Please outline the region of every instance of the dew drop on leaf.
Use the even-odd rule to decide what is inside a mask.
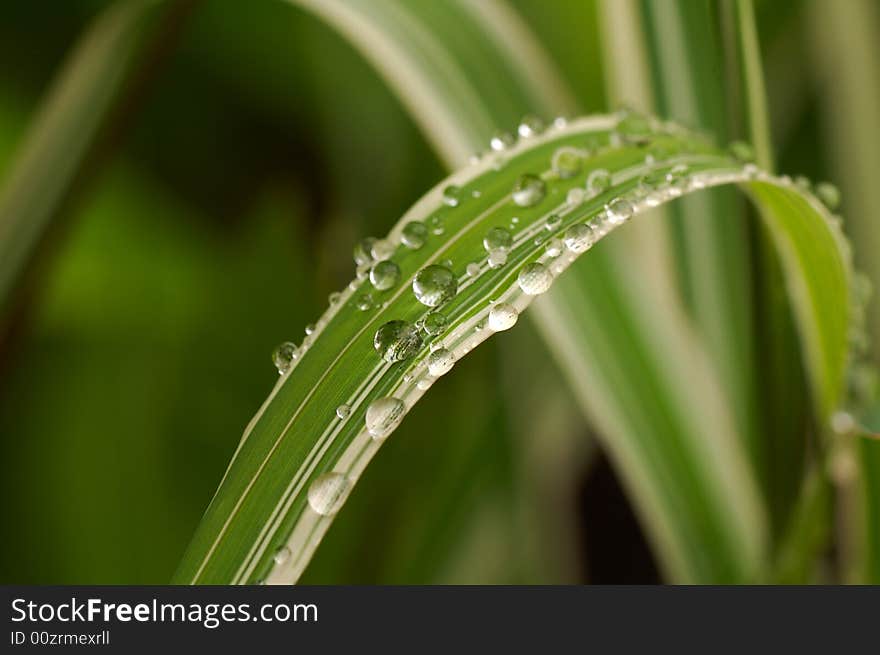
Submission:
[[[488,325],[491,330],[496,332],[507,330],[514,326],[518,319],[518,313],[514,307],[508,303],[496,303],[490,310],[488,320]]]
[[[368,432],[374,439],[383,439],[395,429],[402,420],[405,414],[405,405],[403,401],[394,397],[385,397],[373,401],[369,406],[365,414],[365,425]]]
[[[483,239],[483,243],[484,249],[488,252],[495,250],[506,250],[510,248],[513,242],[512,234],[506,229],[502,227],[494,227],[489,229]]]
[[[451,370],[455,362],[455,358],[452,352],[444,348],[440,348],[431,352],[427,360],[428,370],[431,375],[437,377],[441,376]]]
[[[528,295],[538,295],[547,291],[550,287],[553,280],[553,276],[550,270],[544,265],[538,262],[533,262],[522,268],[518,276],[518,283],[522,291]]]
[[[369,275],[371,284],[378,290],[386,290],[392,288],[398,281],[400,277],[400,270],[396,263],[389,260],[376,262],[371,269]]]
[[[307,494],[310,507],[317,513],[324,516],[329,516],[335,514],[341,508],[348,496],[352,487],[351,481],[344,474],[333,472],[329,472],[319,475],[311,484]]]
[[[401,240],[404,245],[411,249],[420,249],[425,243],[428,237],[428,228],[422,223],[418,221],[411,221],[403,229],[401,233]]]
[[[298,351],[296,345],[291,342],[287,341],[282,343],[273,351],[272,358],[274,364],[280,375],[286,373],[298,356]]]
[[[416,354],[422,346],[422,339],[417,328],[408,322],[400,320],[394,320],[386,323],[379,328],[374,336],[374,347],[378,354],[387,362],[398,362],[408,359]]]
[[[429,307],[436,307],[452,299],[456,295],[458,285],[456,277],[450,269],[441,265],[430,265],[419,271],[413,280],[412,286],[416,299],[421,303]]]
[[[536,205],[542,201],[546,194],[546,184],[541,178],[533,174],[525,174],[520,176],[515,185],[512,193],[512,197],[515,204],[521,207],[531,207]]]

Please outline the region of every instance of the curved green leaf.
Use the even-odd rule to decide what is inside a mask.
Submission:
[[[747,169],[699,139],[669,125],[656,124],[650,143],[676,155],[645,164],[644,149],[616,131],[618,117],[595,117],[553,126],[542,135],[530,137],[505,152],[491,154],[447,179],[416,203],[375,250],[397,265],[403,275],[391,289],[377,291],[363,271],[320,318],[295,361],[249,426],[176,576],[178,582],[201,583],[294,582],[350,489],[385,438],[436,378],[427,367],[436,348],[458,360],[497,330],[508,327],[519,313],[557,277],[585,250],[573,239],[574,250],[557,243],[575,228],[597,240],[629,221],[630,216],[699,188],[739,182],[755,198],[780,249],[793,303],[801,322],[817,395],[826,409],[839,397],[847,352],[848,264],[836,226],[819,202],[789,182]],[[714,476],[719,495],[701,497],[703,530],[715,535],[717,547],[729,550],[730,578],[759,574],[747,568],[762,546],[758,540],[741,539],[719,507],[727,501],[720,494],[742,490],[733,453],[716,434],[704,433],[679,455],[699,464],[692,482],[700,490],[701,476]],[[432,341],[422,329],[402,361],[386,362],[374,350],[374,335],[389,320],[418,325],[431,310],[416,299],[412,287],[413,277],[428,265],[449,266],[457,279],[458,294],[440,308],[449,323]],[[365,426],[366,411],[375,400],[397,398],[401,414],[376,438]],[[482,243],[491,228],[507,228],[514,237],[504,263],[493,268]],[[417,220],[431,231],[425,245],[414,249],[400,243],[404,228]],[[611,173],[611,186],[601,191],[585,182],[597,169]],[[693,362],[671,360],[655,350],[648,353],[679,375]],[[755,522],[746,504],[736,520]],[[616,272],[621,277],[638,275],[637,261],[631,269]],[[373,309],[363,310],[365,293],[370,295]],[[674,503],[676,498],[659,498],[657,503]],[[526,186],[533,194],[516,192]],[[337,416],[332,408],[346,406]]]

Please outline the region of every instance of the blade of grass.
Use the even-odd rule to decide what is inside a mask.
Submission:
[[[532,300],[517,279],[530,261],[542,261],[558,275],[577,258],[574,251],[553,258],[533,237],[547,232],[545,222],[553,213],[563,216],[547,235],[561,237],[573,226],[591,220],[598,238],[621,224],[604,204],[626,194],[639,210],[648,205],[638,182],[647,171],[664,172],[685,161],[696,178],[694,188],[729,182],[742,182],[759,205],[778,242],[799,318],[804,322],[804,343],[824,408],[839,394],[846,353],[847,266],[834,226],[820,204],[796,188],[767,176],[751,181],[738,164],[694,138],[678,133],[656,135],[656,141],[688,154],[646,167],[639,146],[601,146],[597,152],[577,151],[584,162],[579,174],[561,179],[548,164],[560,147],[576,148],[585,141],[610,143],[615,117],[581,119],[515,146],[500,169],[491,155],[440,184],[410,210],[387,237],[395,246],[392,258],[405,274],[399,285],[380,294],[381,308],[366,313],[355,307],[357,295],[369,289],[369,281],[356,280],[325,313],[292,370],[286,373],[247,431],[177,575],[179,582],[294,582],[332,520],[332,516],[385,437],[372,439],[365,425],[365,410],[378,398],[397,397],[399,413],[384,432],[388,433],[434,381],[424,366],[431,354],[422,346],[411,360],[384,364],[373,350],[373,333],[389,319],[416,322],[427,313],[409,291],[413,275],[424,266],[450,259],[458,277],[458,294],[442,309],[450,321],[439,342],[459,359],[493,332],[486,316],[503,301],[521,313]],[[731,569],[716,571],[725,580],[756,575],[749,542],[741,542],[716,507],[727,499],[703,495],[703,518],[716,538],[708,545],[723,553]],[[723,443],[710,431],[688,445],[702,444],[699,450],[680,454],[698,459],[697,475],[721,476],[720,489],[739,488],[730,473],[737,469]],[[481,241],[488,228],[507,225],[517,216],[516,239],[504,266],[488,268]],[[428,221],[442,217],[444,230],[415,251],[398,244],[402,228],[413,220]],[[513,184],[525,174],[541,174],[547,189],[533,204],[512,201]],[[612,189],[577,200],[568,191],[583,187],[588,173],[600,168],[614,173]],[[677,195],[665,188],[651,195],[650,203],[666,201]],[[465,275],[466,263],[483,261],[478,276]],[[678,375],[693,362],[663,362]],[[345,403],[350,409],[343,419],[334,416],[331,408]],[[454,207],[447,203],[450,185],[457,188]],[[665,397],[682,387],[655,390]],[[668,356],[653,349],[645,354],[650,358]],[[618,275],[638,275],[634,267]]]

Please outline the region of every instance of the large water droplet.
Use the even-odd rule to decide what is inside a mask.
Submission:
[[[445,315],[436,311],[434,311],[427,314],[422,321],[422,327],[428,335],[434,336],[440,334],[446,327],[448,320]]]
[[[841,195],[839,189],[831,183],[827,182],[819,182],[815,188],[816,195],[827,208],[833,211],[839,206],[841,199]]]
[[[445,204],[451,207],[455,207],[459,205],[462,197],[462,189],[456,185],[449,185],[443,189],[443,200]]]
[[[430,265],[419,271],[416,275],[412,284],[413,291],[418,301],[429,307],[436,307],[446,302],[454,297],[457,291],[457,279],[449,268],[439,265]]]
[[[396,362],[405,360],[415,355],[422,346],[422,340],[417,328],[405,321],[396,320],[383,324],[374,335],[374,348],[386,362]]]
[[[357,243],[354,248],[353,253],[354,261],[357,266],[363,266],[369,264],[373,261],[372,249],[376,239],[372,237],[366,237]]]
[[[521,121],[517,130],[519,135],[524,138],[529,138],[537,135],[544,131],[545,126],[542,119],[533,115],[526,115]]]
[[[288,371],[298,356],[298,351],[296,345],[291,342],[287,341],[282,343],[273,351],[272,358],[274,364],[280,375],[282,375]]]
[[[376,262],[371,269],[369,277],[372,284],[377,290],[386,290],[391,288],[398,282],[401,273],[397,264],[389,260]]]
[[[518,319],[518,312],[511,304],[502,302],[494,304],[489,312],[488,325],[490,329],[497,332],[507,330],[514,326]]]
[[[351,408],[348,404],[343,404],[338,406],[336,410],[336,415],[339,419],[343,420],[347,418],[350,414]]]
[[[483,240],[483,246],[487,252],[495,250],[506,250],[510,248],[513,242],[513,238],[510,232],[506,229],[502,227],[493,227],[488,230]]]
[[[532,174],[525,174],[520,176],[515,185],[512,193],[512,197],[515,204],[522,207],[531,207],[541,202],[546,194],[546,183],[539,177]]]
[[[498,132],[491,138],[490,145],[492,151],[501,152],[513,146],[515,142],[514,136],[508,132],[502,132]]]
[[[606,211],[609,221],[613,224],[621,224],[630,218],[633,213],[633,207],[631,202],[625,198],[620,197],[613,200],[605,206]]]
[[[586,187],[591,196],[595,196],[606,191],[611,185],[611,177],[608,171],[604,169],[598,169],[591,172],[588,177],[586,183]]]
[[[319,475],[311,484],[308,491],[308,501],[311,508],[320,515],[329,516],[335,514],[341,508],[348,496],[352,487],[351,481],[344,474],[333,472],[329,472]]]
[[[369,406],[365,414],[365,425],[369,434],[375,439],[384,439],[397,427],[404,417],[406,407],[402,400],[392,397],[385,397],[373,401]]]
[[[538,262],[533,262],[525,266],[520,272],[518,276],[518,283],[523,292],[529,295],[538,295],[547,291],[550,287],[553,280],[553,276],[550,270],[544,265]]]
[[[576,224],[567,230],[564,239],[565,246],[573,252],[578,253],[583,252],[592,246],[595,240],[594,230],[589,224]]]
[[[561,179],[568,179],[575,176],[580,172],[582,164],[581,155],[576,149],[569,147],[561,147],[554,153],[551,164],[553,169]]]
[[[427,226],[418,221],[411,221],[402,229],[401,236],[401,240],[404,245],[411,249],[420,249],[425,243],[429,234]]]
[[[452,352],[444,348],[440,348],[430,353],[427,361],[429,373],[433,376],[438,377],[443,375],[452,369],[455,362],[455,358]]]

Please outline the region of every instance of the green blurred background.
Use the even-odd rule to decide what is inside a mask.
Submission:
[[[170,578],[245,426],[276,380],[269,354],[282,339],[299,339],[304,326],[318,316],[329,295],[352,277],[351,246],[362,235],[384,233],[420,194],[444,176],[444,169],[396,99],[362,57],[320,21],[279,1],[206,0],[181,20],[180,32],[165,39],[141,90],[119,118],[118,136],[103,145],[104,155],[44,247],[24,299],[0,335],[0,581],[7,583],[164,583]],[[375,459],[307,571],[303,582],[406,583],[655,582],[659,574],[615,475],[594,442],[531,326],[525,321],[514,332],[492,339],[437,384]],[[829,126],[828,77],[803,65],[816,59],[815,2],[761,2],[758,14],[780,171],[820,179],[840,177],[838,139]],[[54,73],[86,24],[109,3],[92,0],[5,0],[0,7],[0,179]],[[591,2],[519,0],[513,3],[541,38],[589,111],[605,110],[595,11]]]

